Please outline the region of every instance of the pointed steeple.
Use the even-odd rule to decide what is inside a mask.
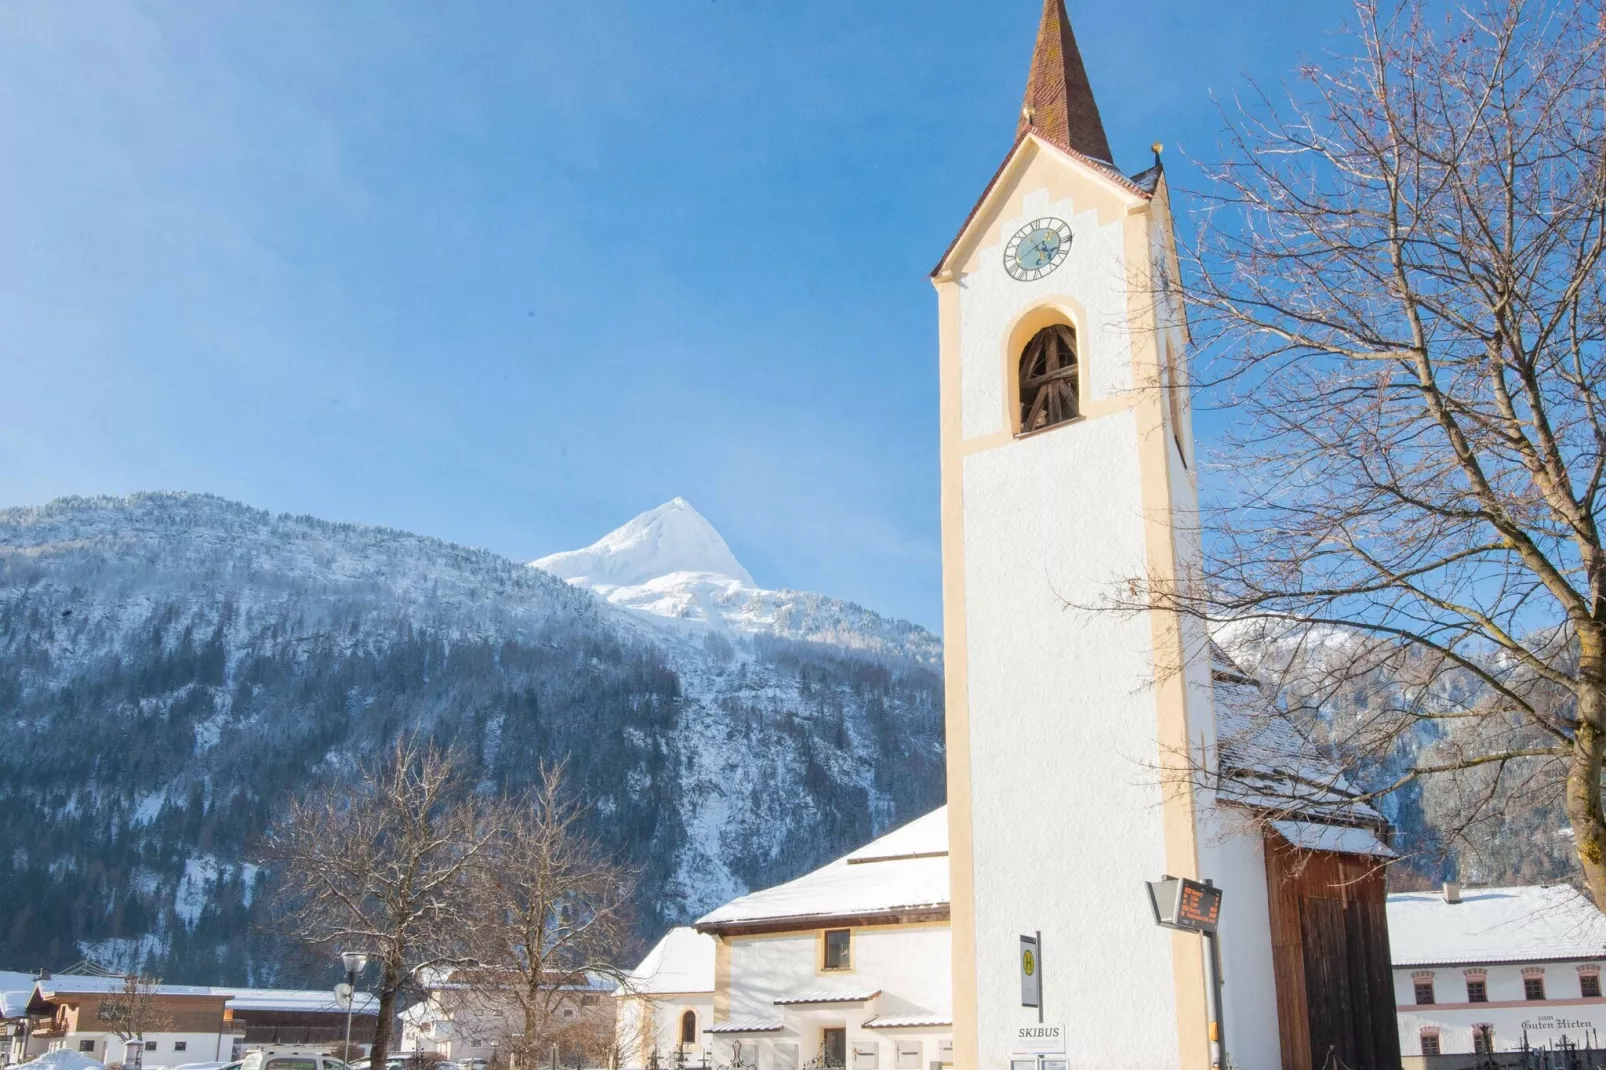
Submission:
[[[1113,158],[1065,7],[1064,0],[1045,0],[1017,136],[1030,130],[1060,148],[1071,150],[1113,164]]]

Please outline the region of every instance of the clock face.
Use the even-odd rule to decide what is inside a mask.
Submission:
[[[1072,243],[1072,233],[1068,224],[1056,218],[1043,218],[1032,221],[1022,228],[1008,242],[1004,255],[1005,268],[1018,281],[1031,281],[1042,277],[1053,271],[1067,258]]]

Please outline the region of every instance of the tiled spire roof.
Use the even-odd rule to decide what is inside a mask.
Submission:
[[[1017,135],[1030,130],[1060,148],[1069,150],[1112,164],[1113,158],[1065,7],[1064,0],[1045,0]]]

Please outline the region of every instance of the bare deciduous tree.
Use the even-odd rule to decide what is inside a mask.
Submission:
[[[512,1020],[506,1049],[520,1067],[537,1066],[553,1047],[601,1062],[614,1046],[611,989],[627,980],[619,959],[632,942],[633,881],[630,873],[582,831],[583,809],[565,797],[562,766],[544,766],[539,784],[526,793],[497,802],[490,824],[496,830],[474,864],[469,885],[473,902],[472,955],[482,966],[458,971],[477,999],[504,1007]]]
[[[120,989],[101,1001],[97,1014],[98,1024],[103,1024],[103,1028],[124,1042],[143,1041],[147,1033],[167,1032],[173,1028],[173,1018],[167,1006],[158,993],[159,979],[131,972],[124,975]]]
[[[1151,584],[1145,598],[1238,630],[1262,629],[1261,680],[1279,689],[1288,716],[1305,719],[1319,709],[1333,745],[1377,774],[1378,795],[1428,777],[1462,778],[1460,832],[1501,799],[1508,778],[1557,793],[1569,820],[1584,881],[1596,902],[1606,908],[1606,825],[1600,793],[1606,742],[1606,544],[1599,510],[1606,483],[1606,308],[1601,257],[1606,250],[1606,55],[1600,0],[1474,0],[1430,20],[1420,4],[1359,0],[1353,55],[1307,68],[1285,102],[1257,92],[1230,121],[1225,163],[1213,169],[1187,299],[1194,337],[1214,355],[1214,382],[1239,418],[1222,451],[1231,468],[1229,493],[1206,506],[1206,571],[1178,585]],[[1360,682],[1390,682],[1357,697]]]
[[[374,1066],[382,1066],[390,1048],[397,997],[418,970],[461,959],[469,927],[476,921],[468,911],[467,878],[493,836],[483,807],[469,792],[456,760],[434,746],[405,738],[381,761],[362,765],[356,783],[320,790],[294,802],[265,838],[262,855],[274,874],[281,902],[280,923],[289,936],[330,951],[366,951],[377,971],[378,1020],[371,1054]]]

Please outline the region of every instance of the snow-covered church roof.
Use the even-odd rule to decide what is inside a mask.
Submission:
[[[680,926],[671,929],[626,977],[625,982],[615,990],[615,995],[651,994],[651,995],[713,992],[714,988],[715,945],[712,937],[689,926]]]
[[[947,915],[949,900],[947,810],[945,805],[810,873],[789,882],[735,899],[700,918],[695,925],[702,932],[756,931],[809,926],[830,919],[860,919]]]

